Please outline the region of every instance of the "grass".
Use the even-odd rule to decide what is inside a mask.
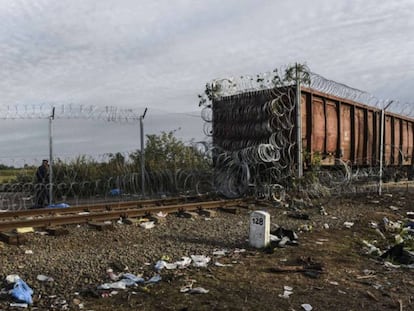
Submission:
[[[33,172],[23,168],[17,168],[15,169],[0,169],[0,183],[15,182],[18,175],[21,174],[27,174],[34,175],[34,170]]]

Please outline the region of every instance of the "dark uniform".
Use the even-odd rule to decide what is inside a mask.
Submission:
[[[46,207],[49,203],[49,197],[48,190],[47,186],[49,182],[49,167],[48,160],[43,160],[41,166],[39,166],[36,172],[36,192],[35,207],[37,208],[41,208]]]

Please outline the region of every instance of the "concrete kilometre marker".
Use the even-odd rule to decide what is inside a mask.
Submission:
[[[250,216],[250,222],[249,241],[250,245],[256,248],[262,248],[267,246],[270,242],[270,214],[266,212],[262,211],[253,211]]]

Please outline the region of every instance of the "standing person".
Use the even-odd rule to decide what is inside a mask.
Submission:
[[[35,207],[37,208],[41,208],[46,207],[49,203],[49,197],[48,190],[47,186],[49,182],[49,165],[48,160],[43,160],[41,166],[39,166],[36,172],[36,192]]]

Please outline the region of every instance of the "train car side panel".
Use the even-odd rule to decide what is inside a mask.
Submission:
[[[364,163],[364,143],[365,139],[364,130],[365,126],[364,113],[363,109],[356,108],[355,111],[355,156],[356,154],[355,164],[359,165],[363,165]]]
[[[341,150],[342,160],[347,161],[349,161],[351,157],[351,106],[342,103],[340,107],[340,126],[341,146]]]
[[[407,122],[407,153],[408,163],[406,164],[410,164],[413,165],[413,142],[413,123],[411,122]]]
[[[393,117],[393,131],[392,147],[391,145],[392,151],[392,164],[394,165],[398,165],[401,163],[400,158],[401,151],[400,140],[401,136],[400,127],[401,123],[399,118],[398,118]]]
[[[374,115],[373,111],[367,111],[367,134],[366,143],[367,141],[366,150],[366,164],[371,165],[373,164],[373,159],[372,161],[374,154],[373,152],[374,148],[374,118],[373,114]]]
[[[386,115],[385,117],[384,136],[384,164],[386,165],[390,165],[391,163],[391,158],[392,132],[392,124],[391,117]]]
[[[328,154],[335,155],[336,153],[338,137],[338,124],[337,107],[334,101],[327,101],[326,106],[326,117],[327,121],[326,128],[326,151]]]
[[[324,104],[321,98],[314,97],[312,104],[312,152],[317,153],[324,154],[325,150],[325,121]]]

